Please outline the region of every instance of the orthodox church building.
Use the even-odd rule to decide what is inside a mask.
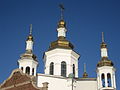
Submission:
[[[81,90],[116,90],[115,70],[113,62],[108,58],[107,44],[104,41],[104,36],[102,33],[102,42],[100,47],[101,53],[101,58],[97,65],[96,70],[96,74],[98,75],[94,78],[89,78],[87,73],[85,69],[84,72],[84,73],[82,78],[78,77],[78,63],[80,55],[74,50],[74,46],[71,42],[67,40],[66,35],[67,30],[66,27],[66,23],[64,19],[63,20],[63,15],[62,13],[60,21],[58,22],[57,31],[58,33],[57,40],[54,41],[50,43],[50,45],[47,51],[46,52],[42,52],[44,53],[43,57],[45,66],[44,71],[45,72],[44,74],[35,72],[37,71],[38,64],[39,64],[36,56],[33,52],[33,47],[34,41],[32,33],[32,24],[30,27],[30,33],[26,41],[26,52],[21,55],[19,60],[18,61],[19,69],[13,70],[13,71],[9,78],[3,82],[0,86],[0,90]]]

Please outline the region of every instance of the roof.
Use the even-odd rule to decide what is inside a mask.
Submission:
[[[57,48],[69,49],[73,49],[74,47],[70,41],[66,40],[66,38],[62,36],[58,37],[59,38],[55,41],[51,42],[49,49],[50,50]]]
[[[109,57],[102,57],[100,61],[98,62],[97,67],[108,66],[114,66],[113,62],[112,61],[107,58]]]
[[[23,72],[19,69],[15,69],[7,80],[4,81],[0,86],[0,90],[43,90],[41,86],[39,89],[36,85],[36,77],[34,76],[32,76],[22,73]],[[47,86],[46,89],[44,90],[47,90]],[[48,84],[47,82],[46,84]]]
[[[33,60],[38,62],[37,59],[36,55],[34,54],[33,53],[30,49],[30,52],[28,49],[25,53],[20,56],[21,59],[28,58],[26,59],[31,59],[29,58],[33,59]]]

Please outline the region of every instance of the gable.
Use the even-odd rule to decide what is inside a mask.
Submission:
[[[43,90],[43,88],[43,87],[42,87],[38,88],[35,84],[36,82],[35,81],[36,77],[34,76],[32,76],[22,73],[23,72],[19,69],[15,69],[17,70],[14,70],[8,79],[3,82],[0,86],[0,90]],[[44,90],[47,90],[47,87],[44,87],[45,89]]]

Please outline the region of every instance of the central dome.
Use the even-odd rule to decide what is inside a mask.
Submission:
[[[49,50],[57,48],[69,49],[73,49],[75,47],[67,40],[65,39],[67,38],[60,36],[62,37],[58,37],[58,40],[57,40],[53,42],[51,42],[49,49]]]

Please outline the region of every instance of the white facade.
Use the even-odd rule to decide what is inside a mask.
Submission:
[[[86,90],[97,90],[97,83],[96,79],[94,79],[90,78],[92,79],[87,79],[79,80],[75,82],[74,90],[81,90],[79,89]]]
[[[113,90],[116,90],[116,86],[115,73],[115,68],[113,67],[108,66],[104,66],[102,67],[98,67],[97,70],[97,79],[98,83],[97,87],[98,85],[98,90],[108,89],[109,88]],[[110,74],[110,77],[111,81],[108,81],[108,76],[106,75]],[[102,73],[104,76],[104,81],[102,81]],[[104,87],[103,85],[104,82]],[[111,84],[110,86],[108,85]]]
[[[38,62],[37,62],[32,59],[21,59],[19,60],[18,61],[19,65],[19,69],[21,69],[23,70],[23,73],[26,73],[26,68],[29,67],[30,69],[30,74],[28,75],[32,75],[36,76],[36,73]],[[33,70],[34,68],[34,72]],[[22,69],[22,68],[23,68],[24,69]]]
[[[42,82],[48,82],[49,84],[48,90],[81,90],[79,89],[86,90],[97,90],[97,81],[94,77],[94,80],[93,78],[89,79],[85,79],[84,77],[84,79],[80,79],[78,78],[73,80],[73,83],[72,80],[73,79],[69,78],[60,76],[52,75],[38,74],[38,79],[37,77],[38,82],[37,80],[37,86],[40,87],[42,86]]]
[[[49,84],[48,90],[71,90],[71,80],[67,79],[64,78],[66,77],[55,76],[42,74],[38,74],[38,79],[37,77],[38,82],[37,80],[37,86],[40,87],[41,87],[43,82],[48,82]]]
[[[75,52],[73,50],[67,49],[60,49],[59,48],[45,52],[44,60],[45,64],[45,74],[49,75],[50,69],[50,63],[53,62],[54,64],[54,74],[52,75],[56,75],[61,76],[61,62],[64,62],[62,61],[66,62],[66,66],[67,68],[66,73],[66,77],[70,76],[68,75],[72,73],[73,73],[73,65],[75,65],[75,77],[78,77],[78,61],[79,55]]]

